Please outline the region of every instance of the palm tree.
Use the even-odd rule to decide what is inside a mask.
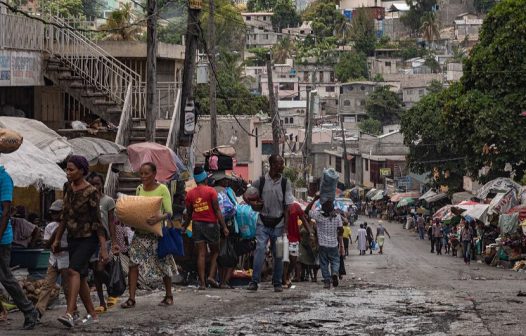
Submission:
[[[133,41],[138,40],[143,30],[143,26],[134,14],[130,3],[126,3],[119,9],[113,11],[105,24],[100,27],[101,30],[107,30],[102,40],[125,41]]]
[[[272,53],[274,61],[274,62],[280,64],[285,63],[286,59],[292,57],[293,51],[294,53],[295,46],[292,40],[288,37],[281,39],[278,44],[275,45],[272,49]]]
[[[434,13],[426,13],[422,18],[421,22],[422,22],[420,30],[424,39],[428,44],[431,48],[432,43],[436,40],[440,39],[440,34],[438,24],[436,17]]]

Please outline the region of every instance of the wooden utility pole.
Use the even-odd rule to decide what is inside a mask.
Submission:
[[[270,51],[267,55],[267,61],[266,63],[268,80],[269,100],[270,115],[272,119],[272,123],[273,151],[272,149],[273,154],[279,154],[280,126],[280,121],[277,115],[277,107],[275,95],[273,82],[272,59]]]
[[[314,120],[314,98],[317,93],[316,89],[309,92],[310,96],[307,96],[308,102],[308,109],[307,113],[308,124],[306,130],[304,149],[303,153],[304,157],[304,170],[305,168],[304,177],[308,185],[307,177],[308,179],[308,169],[312,163],[311,157],[312,133],[313,124]]]
[[[346,188],[349,187],[350,181],[350,166],[348,158],[347,148],[345,132],[343,123],[344,123],[343,119],[338,112],[338,116],[340,119],[341,129],[343,142],[343,146],[344,166],[344,183]]]
[[[202,7],[202,1],[198,0],[190,0],[188,8],[188,16],[185,43],[185,55],[182,82],[181,95],[181,103],[179,115],[179,125],[176,138],[175,150],[179,150],[179,146],[189,147],[192,142],[193,134],[185,134],[185,110],[188,104],[190,107],[193,102],[193,82],[195,69],[196,53],[199,35],[199,17]]]
[[[209,72],[209,78],[210,120],[211,140],[211,144],[212,148],[217,147],[217,118],[216,95],[216,84],[215,71],[216,67],[215,42],[216,38],[215,33],[215,5],[214,0],[209,0],[209,7],[208,30],[208,50]]]
[[[307,184],[308,186],[307,179],[307,162],[308,150],[307,146],[308,140],[308,136],[309,125],[311,121],[310,100],[310,88],[307,88],[306,103],[306,113],[304,125],[305,133],[303,148],[303,167],[304,171],[303,176],[304,180]]]
[[[146,104],[145,139],[146,141],[155,142],[155,133],[157,114],[158,109],[156,96],[157,86],[156,66],[157,46],[157,0],[147,0],[147,63],[146,86]]]

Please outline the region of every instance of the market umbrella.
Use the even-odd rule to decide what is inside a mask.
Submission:
[[[411,205],[415,203],[415,199],[410,197],[407,197],[402,199],[398,202],[397,207],[401,207]]]
[[[125,147],[104,139],[89,137],[80,137],[68,140],[73,150],[73,154],[84,156],[90,163],[90,165],[95,165],[100,162],[101,164],[118,163],[125,163],[128,158]]]
[[[365,198],[371,199],[369,198],[373,197],[376,194],[377,190],[376,188],[373,188],[371,189],[366,193]]]
[[[430,197],[437,195],[437,193],[431,189],[429,190],[420,197],[419,196],[419,200],[425,200]]]
[[[149,162],[151,162],[155,164],[157,168],[157,173],[156,177],[159,182],[169,182],[177,171],[177,164],[175,161],[175,153],[170,148],[156,143],[148,142],[144,142],[131,145],[127,147],[130,165],[135,172],[139,171],[142,164]]]
[[[19,149],[13,153],[0,155],[0,165],[2,165],[12,178],[15,186],[22,188],[32,186],[38,189],[45,187],[57,189],[62,189],[67,179],[65,172],[49,157],[48,153],[42,151],[34,145],[29,140],[24,140]]]
[[[24,142],[27,141],[31,142],[33,146],[44,152],[48,159],[56,163],[59,163],[65,160],[68,156],[72,154],[72,149],[67,139],[61,136],[41,122],[37,120],[17,117],[0,117],[0,128],[7,128],[16,131],[24,137]]]
[[[487,204],[476,204],[471,207],[462,213],[462,216],[468,216],[472,218],[476,219],[484,223],[488,222],[487,221],[487,215],[489,207],[489,205]]]
[[[508,211],[507,213],[510,214],[518,212],[519,214],[519,220],[522,221],[526,219],[526,204],[524,204],[516,206],[509,210]]]
[[[391,201],[397,203],[395,202],[399,202],[401,199],[409,197],[413,198],[417,198],[420,197],[421,194],[418,192],[407,192],[403,193],[396,193],[391,196]]]
[[[470,200],[474,197],[474,195],[468,192],[456,192],[458,193],[454,193],[451,198],[452,202],[452,204],[457,204],[463,201]]]
[[[486,199],[489,194],[494,193],[506,193],[511,190],[513,190],[517,196],[519,194],[521,189],[521,185],[509,178],[500,177],[488,182],[481,188],[477,192],[476,196],[480,199]]]
[[[383,199],[385,195],[385,192],[382,190],[378,191],[371,199],[373,201],[378,201]]]

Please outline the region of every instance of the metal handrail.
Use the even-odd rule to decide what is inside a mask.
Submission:
[[[179,127],[179,125],[178,121],[180,120],[179,116],[180,112],[180,103],[182,90],[180,88],[177,92],[174,109],[172,115],[170,126],[167,138],[166,145],[168,147],[175,150],[176,137],[177,133],[176,131]]]

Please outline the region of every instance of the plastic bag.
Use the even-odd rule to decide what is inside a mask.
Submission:
[[[118,297],[124,294],[126,290],[126,278],[123,271],[120,257],[116,256],[113,260],[111,265],[110,274],[110,280],[107,286],[108,295],[114,297]]]
[[[232,239],[227,238],[224,244],[221,246],[218,258],[217,259],[218,264],[222,267],[229,268],[235,267],[237,265],[238,259]]]
[[[227,194],[226,191],[222,191],[218,193],[218,201],[221,212],[224,218],[228,219],[234,217],[236,212],[236,208],[234,204],[230,198]]]
[[[158,241],[158,246],[157,253],[159,258],[163,258],[168,255],[179,256],[184,256],[184,246],[183,241],[182,234],[180,229],[174,228],[163,227],[163,236]]]
[[[379,245],[377,241],[373,241],[372,244],[372,249],[373,251],[377,251],[379,249]]]
[[[337,186],[339,178],[339,174],[332,168],[324,169],[322,178],[320,184],[320,204],[324,204],[327,200],[335,198]]]

